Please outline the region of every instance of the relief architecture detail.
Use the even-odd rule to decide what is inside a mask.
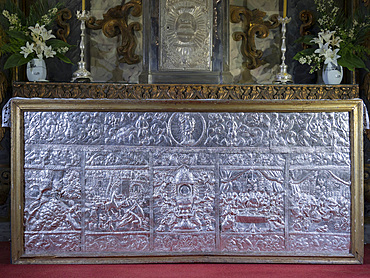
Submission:
[[[34,97],[49,98],[88,98],[99,99],[103,98],[116,99],[240,99],[245,100],[260,99],[346,99],[359,98],[359,87],[355,85],[333,85],[329,86],[317,85],[300,85],[296,84],[288,85],[244,85],[226,84],[222,85],[180,84],[128,84],[88,83],[75,84],[73,83],[54,83],[52,82],[46,83],[15,82],[13,85],[13,97],[23,97],[30,98]]]
[[[114,252],[140,255],[177,253],[188,254],[278,254],[282,252],[287,255],[334,253],[340,255],[349,254],[351,237],[350,228],[351,172],[350,159],[349,112],[297,113],[261,113],[149,112],[29,112],[24,112],[25,172],[24,244],[26,255],[48,254],[85,254]]]

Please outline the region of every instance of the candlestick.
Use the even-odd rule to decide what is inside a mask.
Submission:
[[[283,18],[287,17],[287,0],[284,0],[283,5]]]
[[[82,0],[82,11],[86,10],[85,9],[85,0]]]
[[[80,53],[80,62],[78,62],[78,70],[74,72],[72,78],[72,82],[88,82],[93,80],[91,74],[86,68],[86,64],[84,60],[85,54],[85,46],[86,26],[86,22],[89,18],[90,17],[90,13],[84,10],[81,12],[77,11],[77,17],[81,22],[81,32]]]
[[[281,22],[282,26],[282,42],[281,46],[282,58],[282,63],[280,66],[280,71],[276,76],[275,83],[281,83],[283,84],[288,83],[292,83],[292,76],[288,73],[287,72],[287,66],[285,63],[286,43],[286,24],[290,22],[291,18],[285,17],[283,18],[279,16],[278,19],[280,24]]]

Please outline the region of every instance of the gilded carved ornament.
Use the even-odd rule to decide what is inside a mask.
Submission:
[[[312,33],[308,30],[315,24],[312,12],[308,10],[304,10],[302,11],[301,11],[299,16],[301,21],[304,23],[300,26],[300,35],[303,36],[309,35]],[[309,46],[305,44],[302,44],[303,48],[305,49],[309,48]]]
[[[137,46],[135,31],[141,31],[141,24],[137,22],[128,23],[128,18],[130,14],[135,17],[140,17],[142,13],[142,5],[141,0],[132,0],[126,3],[123,0],[123,4],[109,9],[108,12],[103,15],[103,19],[98,20],[94,17],[91,17],[86,23],[87,27],[94,30],[102,29],[105,36],[112,38],[121,35],[121,45],[117,48],[117,52],[122,57],[118,60],[122,63],[135,64],[141,62],[141,57],[135,54],[135,50]]]
[[[58,12],[56,21],[57,25],[61,28],[59,28],[56,33],[57,38],[62,40],[65,42],[67,42],[67,37],[69,36],[70,32],[70,25],[67,21],[72,18],[72,14],[70,10],[66,8],[64,9],[63,9]]]
[[[348,99],[359,97],[359,90],[358,86],[350,85],[335,85],[331,86],[309,85],[303,85],[293,84],[289,86],[281,85],[212,85],[182,84],[120,84],[98,83],[83,84],[65,83],[31,83],[17,82],[13,84],[13,97],[23,97],[30,98],[34,97],[47,98],[90,98],[97,99],[101,98],[116,99],[241,99],[245,100],[258,99]]]
[[[263,54],[263,51],[257,49],[255,42],[255,37],[262,39],[267,37],[269,34],[269,30],[279,27],[278,15],[273,15],[270,17],[270,21],[264,21],[263,18],[265,17],[266,13],[257,9],[252,11],[244,7],[240,6],[236,6],[230,5],[230,19],[232,23],[238,23],[243,22],[243,32],[235,32],[233,35],[233,39],[236,41],[242,41],[241,50],[242,54],[246,60],[245,65],[248,69],[254,69],[258,67],[263,64],[262,58]]]

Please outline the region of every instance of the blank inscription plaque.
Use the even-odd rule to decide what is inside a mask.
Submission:
[[[138,262],[322,262],[359,263],[362,259],[353,250],[361,245],[359,208],[361,201],[360,176],[356,176],[354,167],[361,159],[361,125],[355,122],[361,120],[361,101],[348,101],[304,102],[305,108],[299,108],[302,102],[184,101],[88,101],[34,100],[13,100],[13,145],[22,158],[13,169],[13,201],[22,208],[13,213],[19,236],[13,243],[13,248],[22,250],[13,260],[20,263],[59,262],[93,263]]]

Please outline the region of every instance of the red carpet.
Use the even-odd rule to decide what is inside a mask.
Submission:
[[[0,242],[0,277],[9,278],[7,277],[52,278],[60,277],[71,278],[91,278],[95,277],[104,278],[120,278],[124,277],[141,278],[184,278],[203,277],[218,278],[229,277],[233,278],[246,277],[266,277],[302,278],[306,277],[313,278],[326,278],[333,277],[337,278],[360,277],[370,277],[370,245],[365,245],[365,252],[364,265],[308,265],[238,264],[159,264],[137,265],[10,265],[10,244],[7,242]]]

